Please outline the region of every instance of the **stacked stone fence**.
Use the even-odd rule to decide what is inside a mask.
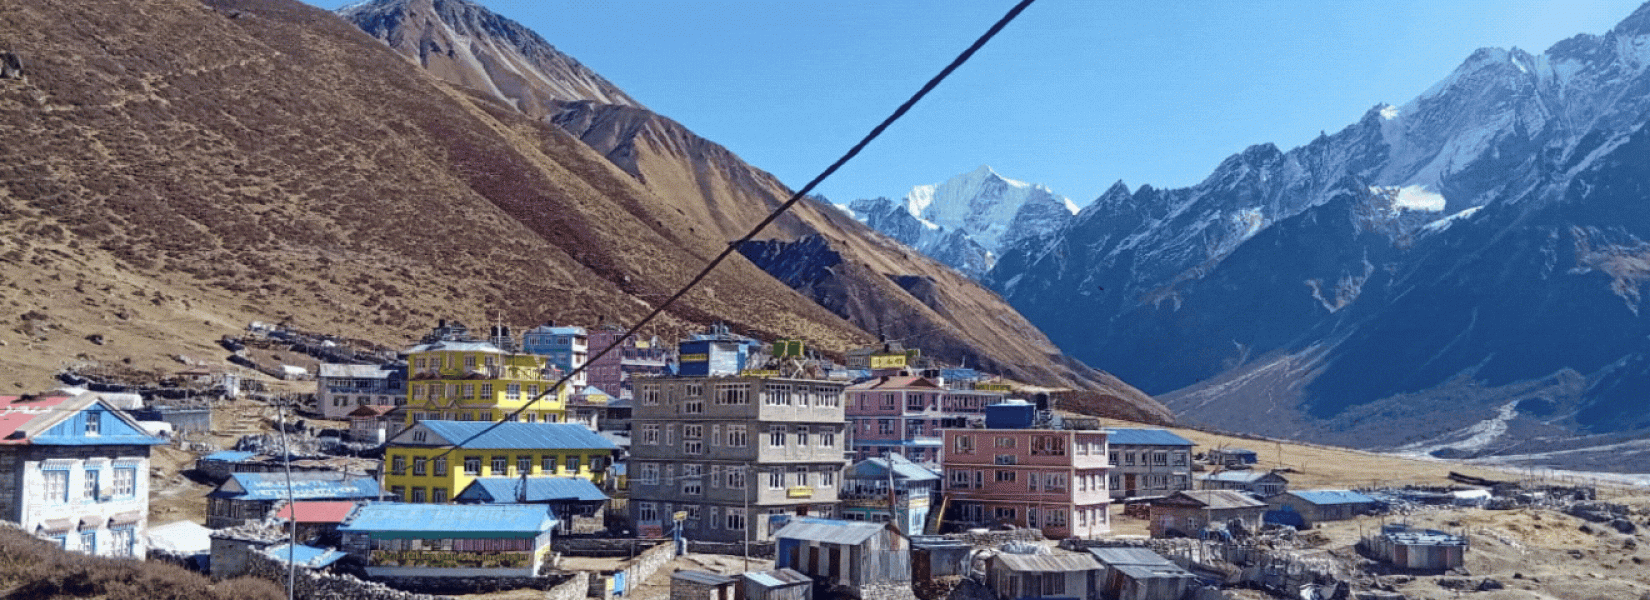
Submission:
[[[1016,529],[1015,530],[976,532],[968,532],[945,534],[947,538],[958,540],[974,546],[995,546],[1010,542],[1029,542],[1042,541],[1046,539],[1038,529]]]
[[[688,552],[707,554],[715,554],[737,556],[744,556],[746,552],[746,544],[742,542],[719,542],[688,540],[687,545]],[[775,543],[771,541],[754,541],[749,543],[749,556],[754,558],[771,559],[776,557]]]
[[[451,600],[444,596],[436,596],[394,589],[381,583],[365,581],[345,574],[319,573],[300,567],[292,578],[293,587],[292,592],[295,597],[313,600]],[[248,570],[247,575],[269,580],[286,587],[288,583],[288,566],[259,552],[249,552],[246,558]]]
[[[556,536],[552,541],[552,550],[562,555],[592,557],[631,557],[636,556],[661,543],[659,540],[565,536]]]

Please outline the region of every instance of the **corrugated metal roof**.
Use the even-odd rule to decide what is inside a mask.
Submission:
[[[264,554],[282,563],[286,563],[289,557],[289,547],[291,547],[290,555],[293,563],[299,566],[314,569],[323,568],[330,565],[347,556],[346,552],[303,545],[292,546],[284,543],[264,549]]]
[[[581,424],[567,423],[546,423],[459,421],[426,420],[418,422],[450,445],[465,442],[460,448],[471,449],[586,449],[609,450],[617,448],[613,443]],[[404,434],[396,436],[396,440],[411,439]]]
[[[549,530],[556,522],[545,506],[525,504],[442,504],[372,503],[361,506],[351,519],[339,528],[340,532],[363,533],[457,533],[503,537],[530,537]]]
[[[590,480],[578,477],[530,477],[525,480],[525,502],[531,503],[554,501],[601,501],[609,499]],[[453,499],[460,501],[474,501],[492,503],[516,503],[522,501],[523,479],[507,477],[486,477],[476,479]]]
[[[378,365],[369,365],[322,363],[318,369],[318,376],[328,378],[377,379],[387,379],[394,373],[393,369]]]
[[[892,461],[894,474],[898,478],[914,481],[925,481],[938,480],[942,477],[933,471],[914,463],[897,453],[893,453],[886,457],[876,457],[867,459],[853,465],[850,469],[850,477],[863,478],[879,478],[886,477],[888,470],[888,464]]]
[[[237,451],[225,450],[212,453],[202,457],[202,460],[207,460],[233,462],[238,462],[246,460],[256,455],[254,452],[246,451]]]
[[[1114,445],[1149,445],[1172,446],[1195,446],[1193,442],[1166,430],[1160,429],[1118,428],[1116,429],[1107,429],[1108,437],[1108,443]]]
[[[275,516],[279,519],[291,519],[295,509],[297,514],[297,521],[301,523],[342,523],[355,508],[357,502],[349,501],[299,501],[281,507]]]
[[[856,545],[862,543],[886,529],[883,525],[875,523],[813,518],[795,518],[772,535],[776,538],[781,538],[851,545]]]
[[[1200,478],[1206,480],[1239,483],[1253,483],[1269,476],[1273,476],[1279,479],[1287,479],[1268,471],[1246,471],[1238,470],[1236,471],[1224,471],[1204,476]]]
[[[1200,490],[1198,491],[1181,491],[1170,497],[1171,501],[1175,497],[1184,497],[1189,498],[1211,509],[1225,509],[1266,507],[1266,504],[1242,492],[1231,490]]]
[[[1117,565],[1113,567],[1129,578],[1134,580],[1155,579],[1194,579],[1196,575],[1172,563],[1160,565]]]
[[[1136,547],[1096,547],[1088,550],[1099,562],[1109,566],[1130,565],[1173,565],[1172,561],[1149,549]]]
[[[802,584],[812,584],[812,580],[806,575],[789,567],[775,570],[759,572],[745,572],[743,577],[760,586],[770,588]]]
[[[296,500],[335,499],[374,499],[380,495],[380,486],[374,478],[366,476],[350,476],[336,472],[293,472],[291,476],[292,497]],[[236,473],[209,496],[245,500],[282,500],[287,498],[287,474],[283,472],[262,473]]]
[[[672,580],[682,580],[703,585],[722,585],[731,583],[735,581],[733,577],[700,571],[688,570],[681,570],[673,573],[670,576]]]
[[[146,536],[150,547],[181,555],[205,554],[210,552],[211,539],[210,535],[212,530],[192,521],[178,521],[164,525],[147,528]]]
[[[1102,567],[1091,554],[1059,554],[1029,555],[1001,553],[994,558],[1007,569],[1022,572],[1076,572],[1097,570]]]
[[[1355,492],[1347,490],[1312,490],[1308,491],[1293,491],[1288,493],[1311,503],[1321,505],[1372,503],[1377,502],[1374,498]]]
[[[483,353],[504,354],[498,347],[488,342],[472,341],[441,341],[433,343],[417,345],[407,350],[407,354],[438,351],[483,352]]]

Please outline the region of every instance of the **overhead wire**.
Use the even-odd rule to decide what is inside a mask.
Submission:
[[[922,99],[959,68],[1036,0],[1020,0],[986,31],[858,142],[758,223],[745,235],[731,242],[684,286],[661,303],[604,349],[567,373],[545,390],[499,420],[456,443],[450,448],[435,456],[446,456],[471,441],[514,419],[542,400],[547,395],[554,393],[587,368],[589,364],[606,355],[651,322],[705,279],[717,266],[805,197],[827,178],[838,170],[907,113]]]

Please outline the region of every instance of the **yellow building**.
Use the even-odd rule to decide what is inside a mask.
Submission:
[[[442,339],[418,345],[408,351],[409,377],[407,406],[403,409],[408,427],[418,420],[500,421],[523,407],[528,408],[514,419],[528,423],[539,422],[554,423],[565,422],[568,385],[533,400],[556,383],[555,370],[546,371],[546,358],[534,355],[505,353],[492,343],[477,341]]]
[[[487,430],[492,423],[431,420],[418,422],[386,443],[384,487],[392,499],[408,502],[446,502],[479,477],[580,477],[601,484],[616,448],[612,442],[579,424],[507,422]]]

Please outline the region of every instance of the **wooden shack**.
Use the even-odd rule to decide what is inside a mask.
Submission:
[[[1106,600],[1154,600],[1182,598],[1197,585],[1197,577],[1166,558],[1146,548],[1138,547],[1117,547],[1113,548],[1092,548],[1088,550],[1101,565],[1102,569],[1095,580],[1100,597]]]
[[[862,586],[912,581],[910,553],[905,540],[891,527],[885,524],[803,517],[793,519],[773,535],[776,541],[776,567],[794,569],[827,585],[858,589]]]

